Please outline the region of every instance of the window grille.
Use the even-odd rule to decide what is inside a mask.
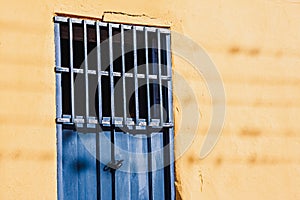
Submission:
[[[169,148],[165,150],[162,162],[169,163],[163,170],[161,175],[150,172],[146,175],[149,185],[147,199],[175,199],[174,189],[173,142],[173,124],[172,91],[172,74],[170,44],[170,31],[164,28],[102,22],[95,20],[86,20],[66,17],[54,16],[55,31],[56,63],[55,69],[56,75],[56,91],[57,113],[56,117],[57,127],[58,153],[58,187],[59,199],[66,199],[63,188],[66,183],[63,173],[65,171],[63,157],[68,155],[64,148],[64,131],[73,130],[84,133],[98,133],[102,131],[109,131],[112,144],[120,142],[116,135],[116,131],[131,135],[142,134],[150,135],[145,141],[147,146],[146,151],[150,152],[156,150],[154,143],[164,146],[171,144]],[[117,160],[113,146],[110,150],[111,162],[104,166],[92,161],[97,169],[95,173],[99,177],[103,173],[111,172],[111,199],[117,199],[117,176],[116,169],[109,170],[113,166],[121,167],[121,160]],[[97,199],[104,199],[106,185],[101,178],[97,178],[96,189]],[[152,132],[161,133],[158,143],[151,136]],[[68,143],[66,149],[72,148]],[[147,160],[151,163],[154,158]],[[150,163],[149,169],[153,168]],[[101,134],[97,137],[102,138]],[[91,184],[91,180],[87,185]]]

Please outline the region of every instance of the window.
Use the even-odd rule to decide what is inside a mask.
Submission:
[[[111,23],[105,23],[95,20],[86,20],[56,16],[54,20],[55,24],[56,74],[57,118],[58,164],[58,199],[174,199],[173,137],[172,86],[172,76],[170,46],[170,33],[169,29]]]

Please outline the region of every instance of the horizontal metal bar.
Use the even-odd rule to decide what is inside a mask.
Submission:
[[[55,67],[55,72],[68,72],[70,71],[69,68],[65,67]],[[84,70],[82,69],[78,69],[74,68],[73,71],[74,73],[83,74],[84,72]],[[91,74],[96,75],[96,70],[88,70],[88,74]]]
[[[84,70],[82,69],[73,68],[73,72],[76,73],[78,73],[83,74],[84,72]]]
[[[123,25],[123,28],[126,29],[132,29],[132,26],[130,25]]]
[[[87,121],[89,122],[87,123],[94,124],[98,124],[98,121],[96,117],[89,117]]]
[[[133,77],[133,73],[125,73],[125,77]]]
[[[149,75],[149,79],[157,79],[157,75]]]
[[[134,118],[127,118],[126,123],[127,126],[131,126],[135,125],[135,123],[133,119]]]
[[[115,117],[112,123],[117,127],[122,127],[123,125],[123,117]]]
[[[170,34],[171,32],[169,29],[159,28],[160,33],[166,34]]]
[[[91,74],[96,75],[97,73],[96,72],[98,71],[94,70],[88,70],[88,74]]]
[[[69,68],[63,67],[55,67],[55,72],[69,72]]]
[[[107,71],[101,71],[100,70],[99,75],[109,76],[109,72]]]
[[[167,80],[167,81],[171,80],[171,77],[169,76],[161,76],[162,81],[163,80]]]
[[[85,20],[86,24],[89,25],[95,25],[96,23],[96,21],[94,20]]]
[[[73,22],[71,23],[75,23],[79,24],[83,23],[83,20],[81,19],[75,18],[71,18],[69,19]]]
[[[122,73],[121,75],[121,72],[113,72],[113,76],[120,77],[121,77]]]
[[[145,74],[137,74],[137,78],[145,78]]]
[[[136,30],[139,31],[144,31],[145,27],[143,26],[135,26]]]
[[[151,27],[145,27],[145,30],[149,32],[156,32],[157,28]]]
[[[120,28],[120,24],[110,23],[108,24],[113,28]]]
[[[71,119],[69,118],[56,118],[56,123],[70,123],[71,121]]]
[[[135,27],[136,27],[136,30],[141,31],[146,30],[150,32],[156,32],[158,28],[159,29],[161,33],[168,34],[171,32],[169,29],[163,28],[147,27],[141,26],[133,26]],[[85,20],[87,25],[95,25],[97,21],[99,25],[102,26],[106,27],[109,24],[105,22],[101,22],[96,20]],[[57,16],[54,17],[54,22],[68,22],[69,17]],[[72,22],[75,23],[82,23],[83,19],[72,18]],[[109,23],[111,24],[113,28],[119,28],[120,26],[120,24],[114,23]],[[132,29],[133,25],[123,25],[124,29]]]
[[[110,126],[110,124],[111,118],[109,117],[103,117],[101,122],[103,125],[104,126]]]
[[[86,122],[85,121],[83,118],[75,118],[74,121],[74,123],[82,124]]]
[[[160,123],[160,119],[150,119],[150,123],[149,126],[155,127],[159,127]]]
[[[54,18],[54,22],[68,22],[68,17],[56,16]]]
[[[146,119],[139,119],[137,125],[138,126],[147,126],[147,124]]]
[[[173,127],[175,125],[172,123],[163,123],[163,127]]]
[[[102,22],[98,21],[99,26],[102,27],[107,27],[108,23],[104,22]]]

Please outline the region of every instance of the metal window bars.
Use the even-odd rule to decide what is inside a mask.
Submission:
[[[55,69],[61,96],[58,96],[58,109],[56,122],[60,124],[73,125],[77,127],[95,128],[97,123],[104,127],[121,127],[133,130],[144,130],[148,128],[173,128],[172,89],[172,75],[170,45],[170,31],[164,28],[160,28],[100,22],[95,20],[86,20],[56,16],[54,20],[56,27],[56,43],[57,53]]]

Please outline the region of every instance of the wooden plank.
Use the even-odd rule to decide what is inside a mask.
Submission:
[[[78,140],[77,147],[78,159],[77,159],[78,181],[78,195],[79,199],[82,199],[97,200],[97,184],[96,161],[96,134],[94,133],[78,133],[77,136],[77,142]]]
[[[130,161],[130,167],[131,185],[130,189],[131,195],[131,199],[148,200],[149,198],[148,175],[147,168],[148,170],[147,151],[148,153],[147,144],[147,136],[145,135],[140,135],[134,136],[130,135],[130,152],[132,152],[131,158]]]
[[[65,200],[69,200],[78,199],[78,184],[77,157],[77,133],[71,130],[63,130],[62,135],[62,159],[63,165],[62,163],[63,184],[63,199]]]
[[[105,165],[111,161],[111,144],[110,140],[111,138],[110,131],[104,131],[99,133],[99,150],[98,155],[99,153],[100,166],[99,164],[100,170],[99,168],[100,174],[100,184],[99,182],[100,190],[100,199],[103,200],[111,200],[112,198],[112,182],[111,173],[108,171],[104,171],[104,169]]]
[[[130,200],[131,198],[130,188],[131,184],[130,185],[131,180],[130,167],[129,144],[129,135],[122,132],[116,132],[115,135],[115,160],[123,160],[122,165],[122,167],[115,171],[115,185],[116,183],[115,192],[115,198],[119,200]]]

